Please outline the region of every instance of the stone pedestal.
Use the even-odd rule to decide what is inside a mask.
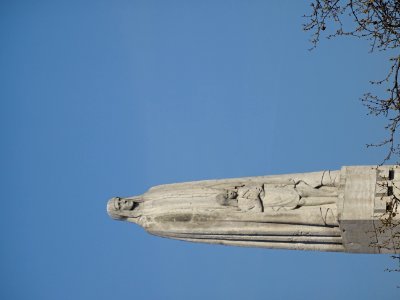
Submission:
[[[341,168],[338,202],[338,218],[339,224],[342,234],[342,241],[346,252],[361,253],[395,253],[399,246],[400,226],[396,226],[400,221],[393,206],[394,202],[394,197],[400,198],[398,187],[400,187],[400,168],[397,166],[383,166],[378,168],[371,166],[349,166]]]

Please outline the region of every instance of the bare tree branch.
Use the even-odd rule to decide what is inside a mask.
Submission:
[[[303,16],[308,20],[303,26],[303,30],[311,32],[312,49],[316,47],[322,35],[329,39],[339,36],[351,36],[365,39],[370,42],[370,52],[379,51],[386,51],[397,52],[400,45],[400,0],[314,0],[311,4],[311,14]],[[400,123],[400,90],[399,86],[400,52],[389,59],[390,65],[387,75],[381,80],[369,82],[373,85],[381,85],[385,96],[379,96],[369,92],[365,93],[360,99],[367,108],[370,115],[383,116],[387,121],[385,128],[387,132],[386,137],[379,142],[367,145],[367,147],[387,147],[387,153],[381,164],[386,162],[393,158],[400,162],[400,143],[398,134]]]

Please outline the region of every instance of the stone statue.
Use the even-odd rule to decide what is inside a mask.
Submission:
[[[400,181],[400,170],[395,166],[375,167],[361,166],[359,167],[344,167],[339,171],[326,171],[309,173],[203,181],[161,185],[152,188],[141,196],[123,198],[117,197],[110,200],[107,206],[108,213],[112,218],[136,223],[152,234],[164,237],[195,242],[242,246],[289,249],[373,253],[392,253],[394,245],[387,242],[390,237],[386,234],[377,234],[376,228],[381,225],[381,216],[385,215],[387,203],[396,195],[388,195],[393,189],[378,184],[383,181],[392,185]]]

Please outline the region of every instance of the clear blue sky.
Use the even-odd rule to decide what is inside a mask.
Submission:
[[[233,299],[399,299],[399,275],[383,272],[392,262],[388,256],[358,255],[241,248],[195,244],[153,237],[135,225],[111,220],[106,213],[106,202],[110,197],[140,194],[156,184],[205,179],[338,169],[343,165],[378,164],[385,154],[380,150],[367,150],[364,144],[377,141],[384,136],[383,122],[367,116],[358,98],[369,89],[368,79],[381,79],[387,69],[385,53],[370,55],[367,42],[351,39],[323,40],[316,50],[309,52],[308,34],[302,31],[303,14],[309,11],[309,1],[2,1],[0,5],[0,54],[1,190],[3,207],[0,220],[1,236],[0,299]]]

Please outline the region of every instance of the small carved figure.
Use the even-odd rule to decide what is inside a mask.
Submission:
[[[263,197],[264,190],[263,190],[262,186],[244,186],[238,188],[237,198],[238,208],[243,211],[261,212],[263,211],[263,207],[261,199],[261,197]]]
[[[237,192],[236,188],[235,190],[231,189],[233,190],[227,190],[220,194],[216,197],[218,203],[224,206],[237,206]]]

